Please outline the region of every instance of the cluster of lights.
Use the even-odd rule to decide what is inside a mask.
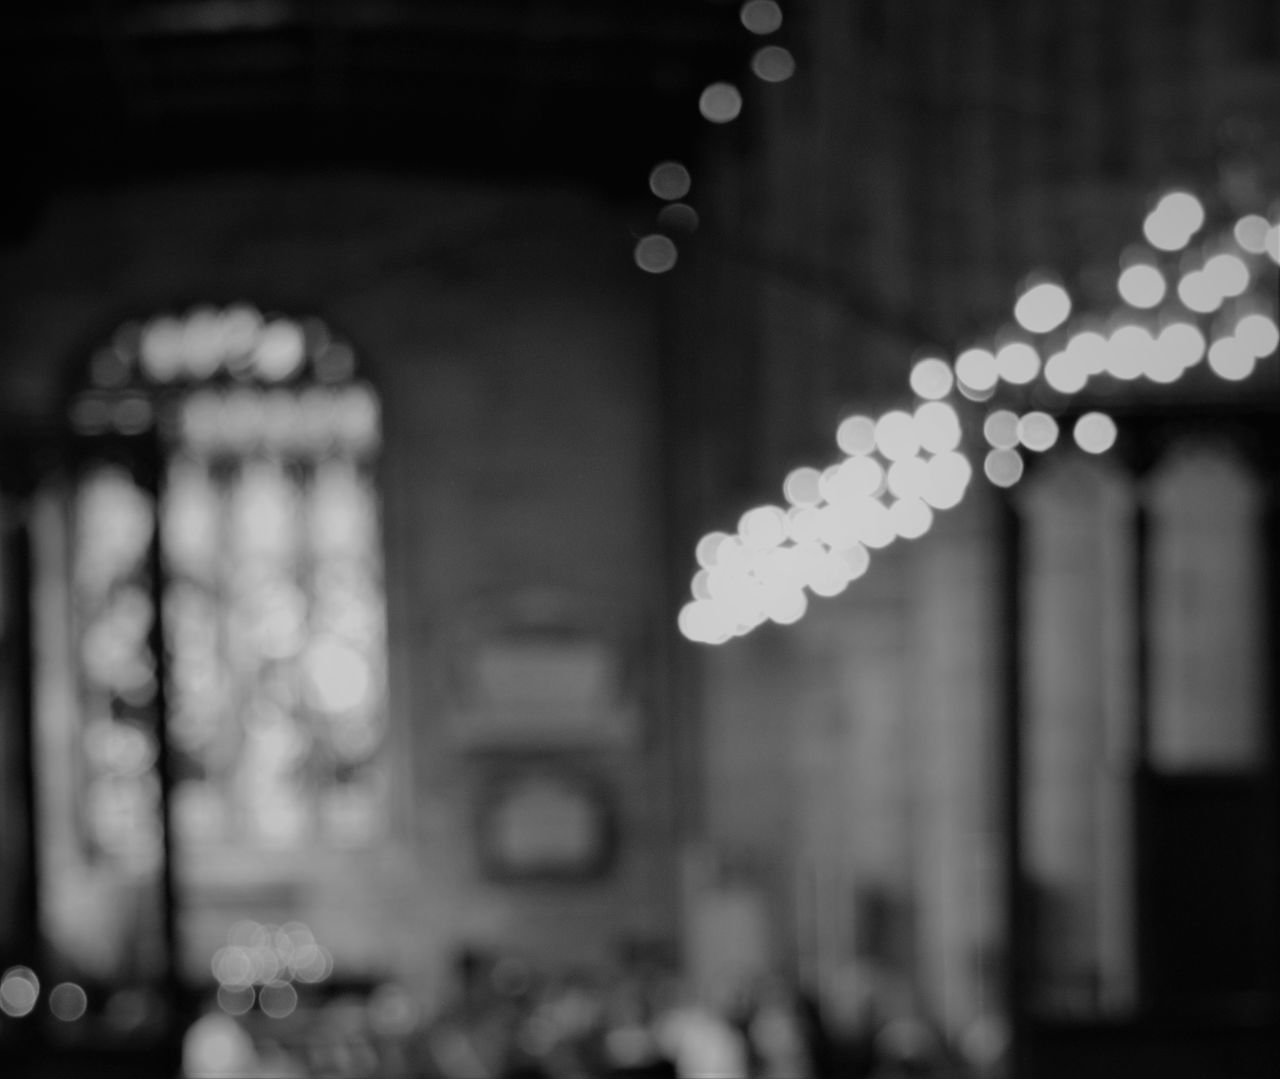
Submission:
[[[32,969],[24,966],[15,966],[8,968],[0,979],[0,1012],[12,1018],[23,1018],[33,1014],[38,1004],[41,991],[41,981]],[[53,986],[48,995],[47,1002],[51,1013],[58,1020],[70,1023],[82,1019],[87,1011],[88,999],[85,990],[78,984],[71,982],[63,982]]]
[[[1058,417],[1039,407],[1019,411],[994,400],[1003,386],[1022,398],[1039,383],[1065,399],[1082,392],[1094,377],[1171,384],[1202,362],[1224,381],[1242,381],[1280,345],[1274,300],[1249,292],[1266,263],[1280,264],[1280,216],[1245,215],[1228,230],[1189,249],[1208,217],[1200,201],[1186,191],[1173,191],[1160,198],[1143,222],[1145,244],[1123,254],[1116,289],[1125,307],[1104,324],[1081,317],[1072,323],[1072,300],[1061,282],[1042,275],[1022,283],[1013,309],[1014,321],[990,348],[979,345],[960,350],[951,363],[939,356],[923,356],[911,367],[909,385],[916,400],[914,410],[892,409],[877,417],[853,416],[840,423],[835,441],[846,456],[824,469],[801,467],[789,473],[782,488],[788,505],[761,505],[742,514],[736,533],[711,532],[697,544],[691,599],[681,609],[677,623],[686,639],[718,645],[767,621],[788,625],[804,616],[810,595],[835,596],[869,568],[870,551],[926,534],[936,513],[959,505],[974,470],[964,446],[984,444],[982,472],[997,487],[1017,485],[1025,471],[1024,453],[1046,453],[1066,437]],[[1094,455],[1110,451],[1119,434],[1114,420],[1102,411],[1088,411],[1071,423],[1070,438],[1079,450]],[[954,397],[988,406],[969,440]]]
[[[333,971],[333,955],[317,942],[311,930],[299,921],[280,926],[246,920],[236,924],[228,933],[228,944],[215,951],[210,968],[218,983],[217,1000],[223,1011],[234,1016],[243,1015],[253,1008],[255,1001],[262,1012],[272,1018],[285,1018],[297,1008],[298,996],[294,983],[319,983],[327,979]]]
[[[651,193],[664,203],[656,217],[658,229],[643,236],[637,241],[634,251],[635,264],[646,273],[663,274],[675,267],[679,254],[676,238],[694,232],[700,223],[697,212],[686,200],[692,185],[689,169],[679,161],[664,161],[654,167],[648,176]],[[718,125],[733,123],[741,114],[744,103],[742,91],[732,82],[721,80],[708,84],[699,95],[698,108],[703,120]],[[781,83],[791,78],[796,68],[794,56],[786,47],[775,43],[767,43],[756,48],[751,57],[750,68],[755,77],[765,83]],[[737,14],[742,27],[757,38],[766,38],[777,33],[783,25],[783,12],[777,0],[744,0]]]

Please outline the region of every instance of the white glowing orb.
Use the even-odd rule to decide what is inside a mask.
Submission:
[[[1108,339],[1106,372],[1119,380],[1132,380],[1138,378],[1147,367],[1150,355],[1155,348],[1155,339],[1146,328],[1135,325],[1124,325],[1117,328]]]
[[[1041,334],[1050,332],[1066,320],[1071,310],[1071,298],[1060,285],[1050,282],[1043,282],[1029,288],[1020,295],[1015,305],[1014,316],[1018,323],[1029,332]]]
[[[845,418],[839,425],[836,434],[836,443],[848,455],[868,454],[874,451],[876,445],[875,432],[876,428],[875,421],[864,415],[856,415]]]
[[[929,477],[927,462],[919,457],[913,457],[895,462],[888,471],[887,484],[889,491],[898,499],[920,498],[928,487]]]
[[[1223,297],[1235,297],[1244,293],[1248,288],[1250,279],[1248,268],[1238,256],[1230,254],[1219,254],[1208,259],[1202,271],[1213,287]]]
[[[890,461],[899,460],[914,455],[920,447],[913,418],[910,414],[900,410],[893,410],[880,417],[875,426],[875,443],[881,454]]]
[[[1213,342],[1208,351],[1208,365],[1219,377],[1231,381],[1240,381],[1252,374],[1256,366],[1257,358],[1236,337],[1226,337]]]
[[[1234,239],[1240,248],[1251,254],[1258,255],[1265,254],[1269,224],[1266,218],[1258,214],[1249,214],[1239,219],[1235,224],[1233,231]]]
[[[1126,268],[1121,274],[1118,281],[1118,291],[1124,301],[1134,307],[1145,309],[1154,307],[1160,303],[1167,291],[1167,285],[1163,276],[1155,266],[1143,263],[1137,263]]]
[[[999,449],[1010,449],[1018,445],[1018,417],[1012,410],[1000,409],[990,413],[984,421],[983,430],[984,438],[991,447]]]
[[[1264,314],[1254,313],[1245,316],[1238,321],[1234,334],[1235,338],[1256,358],[1268,357],[1280,344],[1280,331],[1272,318]]]
[[[998,366],[995,356],[985,349],[974,348],[962,351],[955,361],[955,376],[962,385],[980,393],[992,389],[998,380]]]
[[[920,538],[928,532],[933,522],[933,512],[925,501],[917,497],[905,497],[894,502],[889,508],[891,522],[898,536],[905,539],[913,539]]]
[[[1192,367],[1204,357],[1207,345],[1204,336],[1197,326],[1191,323],[1178,321],[1167,324],[1160,332],[1157,338],[1157,348],[1165,356],[1185,369]]]
[[[1183,248],[1204,223],[1205,213],[1202,204],[1194,195],[1184,191],[1175,191],[1165,194],[1144,221],[1143,232],[1149,242],[1155,247],[1164,251],[1176,251]]]
[[[954,384],[954,377],[950,367],[944,360],[934,357],[927,357],[919,360],[913,365],[909,380],[912,391],[919,397],[929,400],[941,400],[951,392]]]
[[[1013,385],[1025,385],[1035,380],[1041,369],[1041,360],[1037,351],[1030,345],[1024,342],[1012,342],[1002,347],[996,354],[997,369],[999,378]]]
[[[729,538],[726,533],[719,531],[714,531],[703,536],[699,541],[695,550],[695,556],[699,565],[705,568],[715,566],[720,545],[723,541]]]
[[[819,485],[821,474],[817,469],[803,465],[789,473],[783,484],[783,493],[789,503],[794,506],[816,506],[821,500]]]
[[[1045,452],[1055,445],[1059,436],[1059,429],[1056,420],[1046,412],[1037,410],[1027,413],[1018,420],[1017,433],[1019,443],[1025,448],[1034,452]]]
[[[962,430],[958,414],[952,406],[942,401],[929,401],[918,407],[913,416],[917,440],[922,448],[933,454],[943,453],[955,450],[961,444]]]
[[[1102,412],[1093,411],[1086,413],[1078,418],[1073,429],[1073,437],[1080,449],[1092,454],[1102,454],[1109,450],[1115,443],[1117,436],[1117,428],[1113,419]]]
[[[1197,313],[1209,313],[1216,310],[1221,304],[1223,295],[1216,286],[1214,280],[1203,271],[1192,270],[1185,274],[1179,282],[1177,290],[1179,298],[1187,309]]]
[[[989,451],[984,460],[984,473],[992,484],[1005,488],[1012,487],[1021,479],[1024,471],[1024,463],[1020,454],[1014,449],[997,448]]]
[[[1074,394],[1083,389],[1087,383],[1088,377],[1083,364],[1065,350],[1054,353],[1044,364],[1044,377],[1052,388],[1062,394]]]
[[[786,536],[785,512],[776,506],[768,505],[751,508],[743,514],[739,523],[739,533],[745,546],[752,551],[768,550],[783,542]]]

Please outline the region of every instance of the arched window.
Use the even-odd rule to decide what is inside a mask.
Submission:
[[[383,835],[387,819],[385,620],[379,512],[374,466],[380,442],[379,404],[372,387],[358,376],[352,349],[316,319],[295,320],[237,305],[126,324],[92,356],[87,378],[71,399],[72,465],[62,519],[48,534],[61,535],[60,570],[43,572],[45,586],[62,589],[46,639],[75,671],[68,687],[57,685],[57,656],[46,656],[39,753],[43,787],[69,793],[70,809],[46,796],[44,893],[48,936],[60,952],[90,952],[112,933],[84,931],[87,898],[108,879],[149,895],[164,853],[163,809],[167,801],[171,855],[184,888],[198,890],[250,864],[288,866],[319,849],[368,844]],[[207,966],[206,934],[198,931],[178,949]]]

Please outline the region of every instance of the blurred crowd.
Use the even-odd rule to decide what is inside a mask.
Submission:
[[[341,1035],[342,1021],[336,1010],[310,1033],[308,1045],[253,1047],[239,1024],[243,1053],[226,1053],[230,1016],[207,1015],[206,1039],[217,1025],[223,1039],[220,1068],[189,1057],[187,1075],[378,1076],[387,1079],[743,1079],[887,1079],[914,1076],[942,1079],[994,1079],[1000,1074],[998,1029],[975,1027],[974,1036],[954,1046],[906,1000],[857,970],[812,995],[784,978],[760,975],[728,981],[721,990],[699,991],[661,969],[540,971],[522,960],[467,951],[456,958],[446,999],[429,1016],[416,1013],[406,996],[387,996],[364,1011],[374,1019]]]

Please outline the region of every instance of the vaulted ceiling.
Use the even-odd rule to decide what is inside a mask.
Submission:
[[[744,34],[730,0],[42,0],[2,16],[0,61],[15,122],[9,133],[10,175],[37,192],[61,184],[187,170],[287,166],[367,165],[469,175],[576,176],[611,186],[640,181],[656,157],[689,152],[702,126],[695,103],[708,80],[734,73],[743,62]]]

